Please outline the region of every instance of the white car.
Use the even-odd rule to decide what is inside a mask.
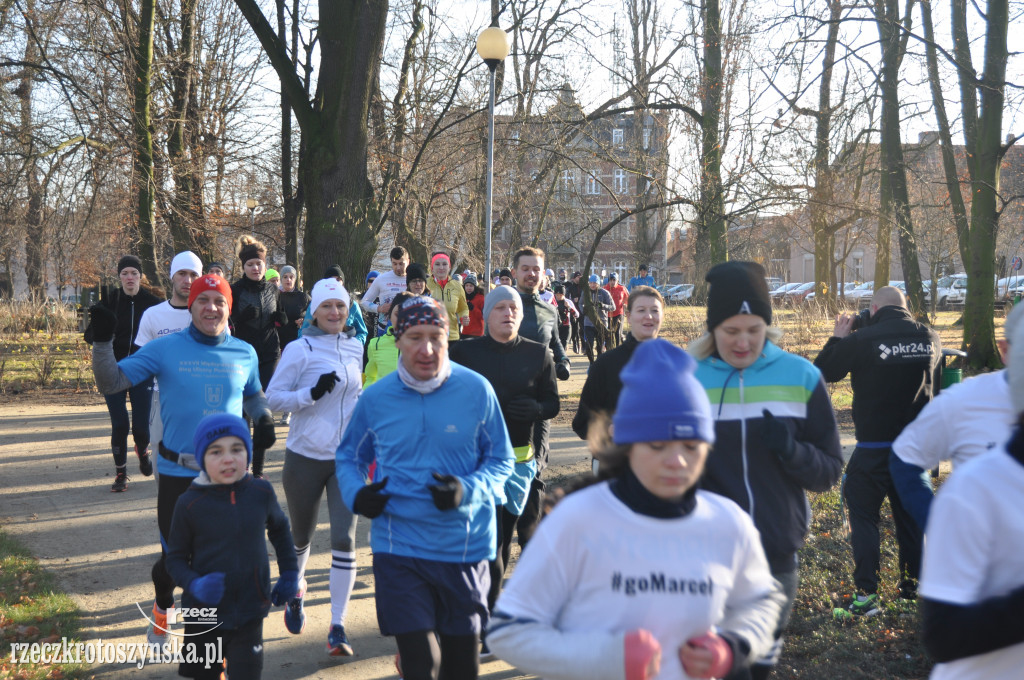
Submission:
[[[694,284],[682,284],[669,291],[667,298],[667,304],[689,304],[693,294],[694,288]]]

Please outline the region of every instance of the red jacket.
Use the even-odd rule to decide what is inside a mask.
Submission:
[[[624,308],[629,296],[629,292],[625,286],[618,284],[609,284],[604,287],[610,294],[615,305],[615,309],[607,315],[610,317],[616,317],[623,314]]]
[[[469,308],[469,323],[463,327],[461,332],[463,336],[484,336],[484,328],[483,309],[485,297],[479,290],[475,290],[472,297],[468,296],[466,297]]]

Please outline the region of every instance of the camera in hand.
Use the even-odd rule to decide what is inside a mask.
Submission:
[[[869,307],[859,311],[855,316],[851,327],[851,331],[855,331],[867,325],[871,316]]]

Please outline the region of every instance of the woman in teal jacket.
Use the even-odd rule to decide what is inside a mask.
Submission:
[[[758,263],[734,261],[717,265],[708,272],[707,332],[687,348],[699,363],[696,376],[707,392],[715,421],[716,447],[707,462],[702,487],[731,499],[749,513],[757,527],[773,576],[783,584],[788,600],[778,624],[774,652],[750,668],[753,679],[766,678],[781,652],[781,633],[787,622],[798,584],[797,552],[803,544],[810,520],[810,510],[804,490],[826,491],[839,479],[843,462],[834,411],[820,372],[810,361],[782,350],[775,344],[783,334],[771,325],[772,310],[763,268]]]

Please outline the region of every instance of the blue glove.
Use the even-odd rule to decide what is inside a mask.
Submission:
[[[272,590],[271,597],[271,601],[274,606],[283,605],[289,600],[295,597],[298,592],[299,580],[297,570],[282,572]]]
[[[214,605],[218,604],[223,597],[225,589],[225,574],[222,572],[214,572],[197,578],[192,581],[190,585],[190,590],[195,597],[205,604]]]

